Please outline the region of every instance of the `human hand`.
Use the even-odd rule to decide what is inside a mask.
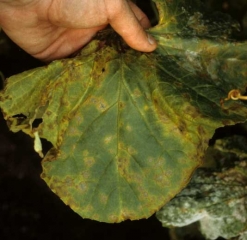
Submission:
[[[132,2],[125,0],[0,0],[0,25],[6,34],[17,44],[23,49],[34,57],[44,61],[49,61],[65,57],[75,52],[89,42],[98,31],[104,29],[109,23],[115,31],[120,34],[129,46],[137,50],[145,52],[150,52],[154,50],[157,45],[154,39],[145,32],[143,28],[150,28],[150,23],[146,15]]]

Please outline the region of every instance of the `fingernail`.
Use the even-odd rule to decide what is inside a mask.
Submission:
[[[155,44],[155,40],[149,33],[148,35],[148,40],[151,45]]]

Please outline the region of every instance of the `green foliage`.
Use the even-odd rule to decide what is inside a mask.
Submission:
[[[156,214],[158,219],[162,222],[163,226],[174,227],[181,227],[186,226],[196,221],[200,222],[200,230],[207,239],[216,239],[220,237],[228,239],[239,236],[239,239],[246,239],[247,233],[247,191],[246,187],[247,181],[247,163],[246,138],[239,136],[232,137],[217,141],[214,147],[210,147],[207,152],[208,157],[215,163],[215,168],[201,169],[197,170],[188,186]]]
[[[0,106],[12,131],[23,131],[35,138],[35,149],[42,157],[42,151],[39,136],[51,142],[53,147],[46,155],[42,163],[43,169],[42,177],[53,191],[67,204],[82,217],[107,222],[118,222],[128,219],[147,218],[160,208],[184,188],[189,181],[194,170],[200,165],[210,138],[218,127],[246,120],[247,111],[245,103],[228,101],[222,109],[221,102],[233,88],[245,92],[246,76],[247,44],[229,41],[234,25],[230,19],[217,15],[213,16],[208,20],[201,14],[199,1],[179,0],[168,1],[156,0],[160,16],[159,24],[149,31],[159,42],[159,48],[153,53],[141,53],[128,48],[112,30],[104,30],[75,58],[55,61],[46,67],[35,69],[9,78],[5,87],[0,96]],[[31,125],[35,119],[42,119],[42,123],[34,129]]]

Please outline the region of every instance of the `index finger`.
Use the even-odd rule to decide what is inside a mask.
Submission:
[[[154,51],[157,46],[156,41],[149,35],[145,31],[142,26],[149,27],[150,25],[149,21],[146,15],[135,5],[124,0],[120,1],[113,0],[115,4],[111,5],[110,7],[106,6],[109,16],[109,22],[115,31],[120,34],[129,46],[139,51],[148,52]],[[110,2],[112,1],[107,1]]]

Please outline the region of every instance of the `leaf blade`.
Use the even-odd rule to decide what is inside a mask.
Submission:
[[[194,170],[200,165],[210,138],[217,127],[245,120],[247,111],[244,102],[229,102],[226,109],[222,109],[219,101],[227,95],[227,88],[237,87],[244,89],[245,65],[245,54],[240,54],[246,44],[234,44],[222,39],[205,39],[201,31],[185,36],[179,20],[190,18],[180,5],[186,1],[174,1],[166,2],[157,0],[161,15],[160,25],[151,30],[160,44],[156,52],[149,54],[137,52],[128,48],[110,31],[102,32],[99,40],[94,40],[74,59],[54,61],[47,67],[29,71],[10,78],[6,88],[1,94],[0,105],[12,127],[25,131],[33,137],[33,131],[38,131],[39,135],[52,143],[53,147],[48,153],[42,163],[43,169],[42,177],[56,194],[75,211],[83,217],[106,222],[118,222],[128,219],[147,218],[177,194],[188,182]],[[228,61],[233,58],[240,60],[241,67],[237,74],[233,71],[236,64]],[[41,118],[43,122],[35,130],[30,126],[35,118]],[[16,119],[12,116],[22,113],[28,119]],[[18,86],[22,85],[26,87],[20,91]],[[27,99],[28,95],[33,100],[29,103]],[[237,76],[238,82],[231,81]],[[170,12],[168,5],[173,4]],[[226,61],[228,65],[225,69],[225,63],[219,64]]]

